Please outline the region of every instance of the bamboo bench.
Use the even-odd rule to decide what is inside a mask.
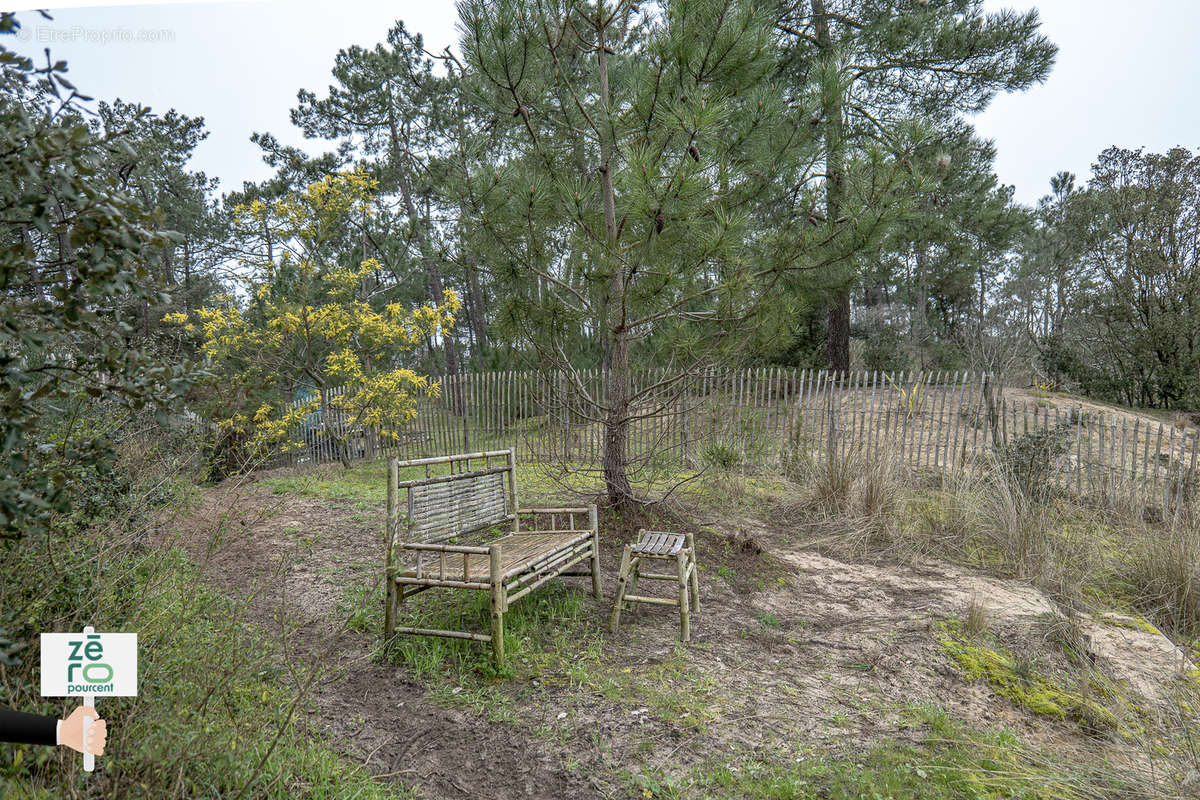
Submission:
[[[601,599],[597,506],[550,508],[519,508],[514,456],[511,449],[401,461],[390,459],[387,497],[385,638],[397,634],[438,636],[491,642],[497,665],[504,663],[503,616],[509,605],[556,576],[591,576],[593,597]],[[399,626],[394,623],[399,606],[411,596],[435,587],[489,591],[492,623],[490,634]],[[509,534],[476,547],[455,542],[459,537],[496,528],[508,528]],[[399,481],[400,469],[423,468],[424,477]],[[568,571],[585,560],[591,561],[588,571]],[[398,563],[407,555],[411,557],[409,566]]]

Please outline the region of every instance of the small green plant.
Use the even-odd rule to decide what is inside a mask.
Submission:
[[[754,615],[754,618],[765,627],[772,628],[777,628],[781,626],[781,622],[774,614],[767,612],[762,612]]]
[[[736,449],[729,445],[718,443],[711,443],[703,450],[703,460],[704,464],[721,471],[731,471],[739,467],[742,463],[741,455]]]
[[[347,629],[362,633],[376,633],[382,625],[382,607],[381,603],[382,589],[366,582],[354,582],[345,587],[338,611],[346,621]]]

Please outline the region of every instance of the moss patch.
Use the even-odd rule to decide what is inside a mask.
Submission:
[[[1101,614],[1098,620],[1105,624],[1125,629],[1136,630],[1159,636],[1163,635],[1155,626],[1142,617],[1121,615],[1117,614]]]
[[[1087,693],[1062,687],[1047,677],[1028,670],[1020,670],[1011,652],[999,645],[994,649],[962,636],[953,623],[944,623],[940,626],[946,635],[939,642],[968,681],[985,680],[995,693],[1038,715],[1076,722],[1086,729],[1097,732],[1118,730],[1120,722],[1115,714],[1092,696],[1113,696],[1116,687],[1089,683]]]

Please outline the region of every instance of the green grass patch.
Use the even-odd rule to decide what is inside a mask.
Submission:
[[[601,641],[597,615],[585,591],[551,582],[512,604],[504,615],[506,664],[498,669],[493,661],[491,643],[429,636],[399,636],[379,646],[375,657],[384,663],[402,666],[427,683],[431,700],[449,706],[467,708],[493,722],[520,723],[519,703],[557,689],[573,690],[591,684],[600,663]],[[400,613],[397,624],[417,627],[485,633],[490,630],[489,595],[482,591],[433,589],[407,600]]]
[[[683,646],[677,643],[675,652],[671,657],[658,663],[637,668],[614,665],[606,667],[595,675],[593,686],[612,702],[635,711],[643,709],[645,713],[666,724],[680,727],[694,734],[704,734],[712,724],[718,724],[726,704],[719,685],[711,675],[696,669]]]
[[[498,670],[493,663],[491,645],[467,640],[425,636],[398,636],[381,647],[379,657],[387,663],[403,665],[422,677],[449,679],[459,684],[508,678],[528,679],[546,671],[564,670],[581,655],[598,646],[598,615],[589,607],[589,599],[583,590],[552,582],[530,593],[511,605],[504,615],[506,666]],[[444,589],[433,589],[409,599],[401,607],[397,623],[414,627],[486,633],[490,632],[490,610],[488,593],[479,591]]]
[[[632,795],[647,798],[743,798],[747,800],[997,800],[1005,797],[1023,800],[1081,800],[1104,796],[1135,796],[1136,784],[1123,781],[1100,763],[1093,769],[1082,765],[1057,763],[1024,745],[1016,735],[1004,729],[979,733],[951,720],[942,710],[928,706],[911,706],[903,712],[904,724],[920,734],[917,742],[891,741],[855,754],[832,754],[800,749],[770,759],[757,752],[705,763],[682,776],[671,776],[659,769],[629,772],[627,779]]]
[[[307,681],[306,667],[282,664],[269,639],[239,622],[239,603],[204,588],[193,564],[177,551],[149,551],[92,564],[86,583],[75,579],[70,591],[84,598],[85,617],[101,630],[139,633],[139,697],[105,699],[99,710],[109,723],[108,750],[91,776],[83,779],[77,755],[64,749],[0,744],[0,797],[238,798],[378,800],[419,796],[402,786],[378,783],[364,770],[338,756],[305,722],[310,701],[296,698],[293,680]],[[50,575],[27,542],[3,552],[6,609],[25,608],[19,617],[9,614],[3,622],[15,639],[33,640],[36,631],[75,630],[82,624],[52,591],[46,603],[46,588],[80,567],[60,562],[63,575]],[[23,663],[4,668],[0,704],[61,717],[76,703],[39,698],[34,681],[38,659],[35,647],[23,652]],[[73,556],[97,551],[101,543],[75,536]]]

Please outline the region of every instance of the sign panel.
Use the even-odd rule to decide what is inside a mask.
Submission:
[[[82,633],[41,633],[41,696],[67,696],[110,697],[137,696],[137,633],[103,633],[86,632]]]

